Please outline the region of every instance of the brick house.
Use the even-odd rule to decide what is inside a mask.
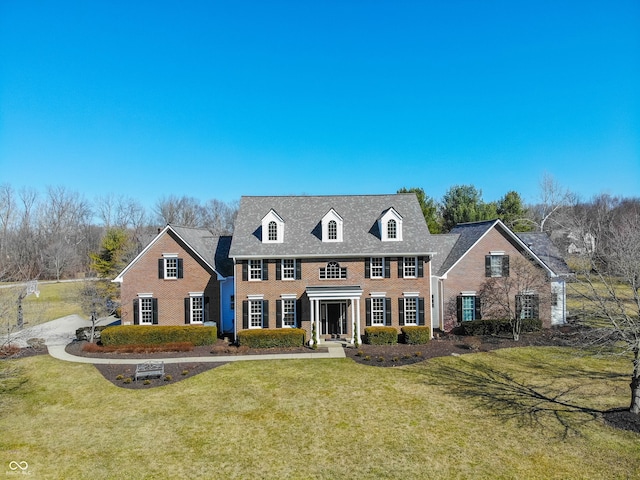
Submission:
[[[257,328],[302,328],[313,343],[332,338],[341,338],[352,342],[368,325],[385,325],[399,328],[404,325],[431,325],[430,290],[430,259],[433,254],[428,247],[430,234],[415,195],[411,194],[357,196],[324,196],[242,197],[229,254],[235,265],[235,295],[238,311],[235,331]]]
[[[219,332],[233,331],[232,297],[233,293],[233,266],[228,257],[231,236],[215,236],[205,229],[189,228],[167,225],[113,281],[121,284],[122,324],[151,325],[174,325],[216,323]]]
[[[449,234],[431,236],[434,248],[438,253],[432,262],[433,272],[432,281],[433,303],[433,327],[447,331],[459,322],[484,318],[484,314],[480,294],[484,282],[489,278],[513,277],[517,272],[510,272],[510,265],[523,260],[537,267],[545,283],[538,282],[535,289],[530,289],[510,292],[513,308],[517,309],[522,318],[540,318],[544,327],[566,323],[566,290],[565,281],[570,272],[559,252],[545,233],[514,233],[498,219],[456,225]],[[549,299],[541,303],[541,298]],[[519,283],[514,279],[512,285]]]

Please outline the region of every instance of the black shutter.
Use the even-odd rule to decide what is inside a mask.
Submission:
[[[418,278],[420,278],[424,277],[424,257],[417,257],[417,274]]]
[[[405,324],[404,303],[404,298],[398,298],[399,321],[399,326],[404,326]]]
[[[371,278],[371,273],[370,275],[371,267],[371,258],[365,258],[365,278]]]
[[[425,325],[425,301],[424,297],[419,297],[417,300],[417,309],[418,307],[417,316],[417,321],[418,325],[423,326]]]
[[[190,298],[188,297],[184,299],[184,314],[185,324],[190,324]]]
[[[276,280],[278,280],[278,281],[282,279],[282,260],[280,259],[278,259],[274,262],[276,262]]]
[[[134,325],[138,325],[139,323],[139,300],[134,298],[133,303],[133,321]]]
[[[302,299],[298,299],[296,302],[296,309],[295,313],[296,319],[296,327],[298,328],[302,328]]]
[[[540,319],[539,312],[539,295],[532,295],[532,318],[536,319]]]
[[[296,280],[300,280],[302,279],[301,270],[301,261],[300,259],[296,259],[295,262],[296,272],[295,276]]]
[[[269,327],[269,301],[267,300],[263,300],[262,313],[262,328],[268,329]]]
[[[392,324],[391,298],[385,298],[385,325],[387,326],[391,326]]]
[[[278,299],[277,301],[276,299],[276,328],[282,328],[282,300]]]
[[[248,319],[249,302],[247,300],[243,300],[245,301],[242,301],[242,327],[243,329],[247,329],[249,328]]]
[[[367,298],[365,299],[366,313],[366,320],[365,325],[367,326],[371,326],[371,298]]]
[[[164,279],[164,259],[160,258],[162,259],[158,259],[158,278],[160,279]]]
[[[462,314],[462,301],[463,297],[460,295],[456,297],[456,308],[457,318],[458,322],[462,322],[463,315]]]
[[[509,256],[507,255],[503,255],[502,258],[502,276],[504,277],[508,277],[509,275]]]
[[[474,320],[479,320],[482,318],[481,303],[481,297],[477,296],[476,296],[474,300],[475,303],[474,308],[475,306],[474,316]]]
[[[248,281],[248,261],[244,260],[241,261],[242,267],[242,281]]]
[[[384,257],[384,278],[390,278],[390,269],[391,259],[390,257],[386,257],[385,259]]]
[[[177,261],[177,278],[179,279],[183,278],[184,274],[183,273],[183,260],[182,258],[178,258]]]
[[[208,322],[209,320],[209,312],[210,298],[208,297],[204,297],[204,301],[203,320],[204,322]]]
[[[268,280],[268,269],[269,261],[267,260],[263,260],[262,265],[262,275],[261,280],[265,281]]]
[[[152,298],[152,324],[157,325],[158,323],[158,299],[156,298]]]
[[[491,255],[486,255],[485,258],[485,277],[491,277]]]
[[[403,257],[398,257],[397,260],[397,268],[398,278],[403,278],[404,276],[403,263],[404,265]]]

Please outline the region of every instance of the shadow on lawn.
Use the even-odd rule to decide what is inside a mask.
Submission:
[[[512,420],[521,425],[536,426],[549,430],[555,430],[558,436],[565,438],[571,435],[580,435],[581,427],[587,423],[599,419],[605,412],[580,405],[568,398],[574,392],[583,385],[558,389],[557,382],[550,381],[546,383],[538,382],[534,384],[517,379],[508,373],[499,371],[477,359],[468,360],[462,359],[457,365],[432,364],[430,369],[422,371],[428,378],[429,383],[444,387],[452,394],[472,401],[475,406],[490,410],[496,416],[507,421]]]

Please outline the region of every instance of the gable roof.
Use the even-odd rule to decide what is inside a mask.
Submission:
[[[493,228],[497,228],[506,236],[512,240],[524,251],[530,254],[532,258],[552,275],[565,275],[569,273],[568,267],[545,233],[527,234],[513,233],[500,219],[458,224],[451,230],[449,234],[432,236],[432,242],[435,237],[440,243],[438,252],[444,259],[435,257],[432,267],[437,276],[443,276],[456,265],[476,243]]]
[[[241,198],[229,256],[236,258],[320,257],[326,256],[339,257],[370,255],[430,255],[426,240],[430,234],[415,194],[393,194],[389,195],[301,196],[245,196]],[[377,219],[391,207],[403,217],[403,242],[381,242]],[[261,241],[261,220],[270,209],[277,211],[284,221],[284,242],[280,244],[268,244]],[[339,213],[343,220],[343,242],[321,242],[321,224],[323,217],[332,209]]]
[[[200,258],[212,271],[223,277],[233,276],[233,264],[228,255],[231,242],[231,236],[218,236],[211,233],[208,229],[176,226],[172,225],[167,225],[164,229],[157,234],[151,241],[112,281],[115,282],[122,282],[124,276],[146,253],[163,235],[173,233],[195,256]]]

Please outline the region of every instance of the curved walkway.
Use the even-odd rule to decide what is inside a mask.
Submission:
[[[146,359],[126,359],[94,358],[75,356],[66,352],[65,347],[75,339],[75,332],[77,328],[85,327],[91,325],[90,321],[78,315],[71,315],[32,327],[27,328],[13,335],[12,342],[22,347],[27,346],[27,340],[33,338],[43,338],[50,354],[54,358],[65,361],[81,363],[102,364],[131,364],[142,363]],[[324,346],[329,350],[325,352],[317,352],[289,354],[240,355],[224,356],[190,357],[179,357],[160,359],[153,358],[164,363],[207,362],[215,363],[223,362],[262,360],[299,359],[312,359],[345,358],[344,348],[338,343],[327,342]],[[97,323],[102,325],[111,323],[113,318],[105,318]]]

